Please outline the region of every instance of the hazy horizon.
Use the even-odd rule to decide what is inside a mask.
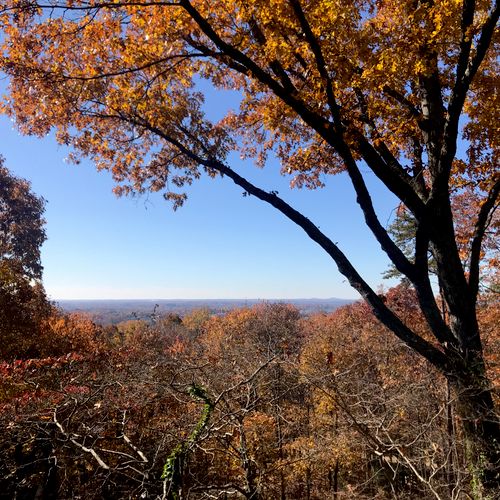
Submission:
[[[332,312],[338,308],[355,301],[351,299],[332,298],[266,299],[250,298],[237,299],[232,298],[228,299],[114,299],[89,299],[85,300],[79,299],[55,301],[63,311],[89,314],[99,324],[116,324],[131,319],[142,319],[149,320],[156,315],[178,314],[182,316],[198,309],[207,309],[216,314],[223,314],[235,309],[250,307],[261,304],[279,303],[291,305],[298,309],[300,313],[306,315],[317,312]]]
[[[248,297],[230,298],[226,297],[208,298],[201,297],[197,298],[189,298],[179,297],[177,298],[51,298],[52,301],[61,302],[83,302],[87,301],[100,302],[108,302],[117,301],[115,302],[140,301],[148,302],[151,301],[204,301],[230,301],[234,302],[249,301],[302,301],[322,301],[339,300],[354,301],[359,299],[355,299],[347,297]]]

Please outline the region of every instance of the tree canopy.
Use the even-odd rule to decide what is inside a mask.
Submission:
[[[3,164],[3,159],[0,159],[0,262],[8,261],[11,267],[15,267],[29,279],[40,279],[42,272],[40,249],[46,238],[44,226],[45,222],[43,215],[46,201],[32,193],[30,183],[23,179],[13,176]]]
[[[418,1],[254,0],[250,2],[218,0],[132,1],[57,0],[45,3],[32,0],[4,0],[1,20],[4,32],[2,68],[10,77],[10,93],[3,106],[24,133],[43,135],[55,128],[59,142],[74,147],[76,161],[81,155],[93,158],[98,168],[111,170],[119,193],[160,191],[178,207],[186,198],[183,188],[203,174],[225,176],[296,223],[333,258],[341,272],[368,302],[379,319],[403,341],[449,377],[461,398],[465,427],[494,453],[487,456],[498,472],[498,422],[485,370],[476,312],[484,239],[498,205],[500,182],[498,170],[499,50],[499,1],[450,0]],[[403,321],[365,281],[336,243],[274,192],[266,192],[236,173],[233,151],[263,166],[276,156],[294,186],[316,188],[326,184],[330,175],[347,171],[368,227],[397,270],[411,282],[432,337],[421,336]],[[362,171],[367,167],[415,219],[414,253],[410,259],[391,237],[377,215]],[[215,123],[205,115],[203,87],[208,83],[218,89],[237,90],[241,96],[240,106]],[[465,252],[455,227],[460,212],[452,203],[452,194],[461,195],[468,189],[475,195]],[[429,249],[445,303],[445,311],[437,304],[429,271]]]
[[[46,237],[44,227],[45,221],[43,217],[45,200],[33,193],[29,182],[11,174],[1,159],[0,164],[0,344],[0,359],[11,358],[36,352],[34,345],[42,327],[42,320],[49,314],[50,306],[41,283],[42,268],[40,256],[40,248]]]

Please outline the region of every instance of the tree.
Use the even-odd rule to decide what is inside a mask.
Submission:
[[[103,498],[116,499],[141,497],[160,498],[162,494],[161,476],[165,458],[199,420],[199,403],[187,396],[181,402],[178,390],[173,391],[169,383],[177,374],[179,363],[166,351],[180,333],[175,324],[143,325],[143,342],[132,341],[118,347],[104,339],[105,329],[100,329],[83,315],[58,316],[50,317],[50,341],[44,344],[43,358],[0,362],[0,483],[3,498]],[[191,411],[187,403],[194,405]]]
[[[284,0],[241,2],[192,0],[99,2],[78,0],[39,3],[34,0],[4,0],[2,21],[5,33],[2,69],[10,75],[10,95],[4,107],[24,133],[43,135],[55,128],[59,142],[74,146],[76,161],[80,155],[93,157],[99,169],[109,169],[117,182],[117,193],[160,191],[178,207],[187,198],[181,189],[203,174],[226,176],[247,192],[276,208],[323,248],[385,326],[447,377],[454,389],[467,438],[471,462],[493,484],[499,484],[499,424],[486,372],[476,313],[482,248],[486,229],[497,206],[500,189],[496,121],[498,102],[499,1],[445,0],[405,2]],[[274,191],[266,192],[245,179],[231,165],[233,150],[263,166],[271,153],[280,159],[282,172],[293,174],[292,185],[319,188],[329,176],[345,170],[352,182],[367,225],[396,268],[412,285],[433,338],[422,337],[404,322],[365,281],[336,243]],[[400,201],[416,221],[414,256],[409,259],[379,221],[360,167],[368,168]],[[465,270],[457,241],[449,187],[471,184],[478,199]],[[203,106],[206,81],[219,89],[239,90],[241,97],[239,109],[215,123],[205,116]],[[429,248],[432,253],[449,320],[445,321],[436,301],[429,272]],[[457,146],[462,135],[467,151],[461,154]]]
[[[351,497],[374,498],[378,490],[385,490],[386,494],[399,498],[459,498],[463,478],[471,477],[464,470],[460,442],[447,427],[447,417],[452,405],[446,399],[447,388],[441,375],[414,352],[408,349],[384,328],[369,311],[365,303],[358,302],[341,308],[329,315],[319,314],[308,319],[305,323],[307,342],[301,354],[302,372],[311,385],[314,395],[313,436],[321,436],[322,445],[317,448],[318,461],[328,463],[335,478],[332,482],[342,489],[352,488]],[[426,337],[425,327],[412,290],[400,286],[385,293],[385,300],[406,322]],[[329,458],[320,458],[322,453]]]
[[[475,235],[475,214],[479,211],[484,200],[474,184],[470,183],[463,184],[463,181],[458,181],[452,188],[450,199],[454,217],[454,222],[457,245],[463,267],[468,273],[468,266],[471,261],[472,241]],[[480,256],[481,281],[479,285],[481,291],[489,290],[494,291],[495,276],[498,271],[498,262],[500,249],[499,238],[500,223],[499,210],[492,209],[486,225]],[[416,219],[402,206],[396,213],[396,216],[388,228],[389,233],[408,259],[412,260],[415,253],[415,238],[417,226]],[[429,271],[436,274],[432,248],[429,248]],[[391,266],[384,276],[388,278],[402,275],[395,267]]]
[[[200,448],[203,453],[197,457],[197,467],[192,467],[189,475],[196,478],[198,491],[240,494],[247,499],[305,497],[296,491],[297,481],[287,485],[286,474],[290,464],[297,461],[287,456],[287,444],[303,430],[298,421],[300,415],[304,413],[304,393],[296,363],[301,345],[300,316],[298,310],[286,304],[260,304],[250,308],[236,309],[223,316],[213,316],[205,322],[185,361],[178,360],[180,366],[192,366],[186,375],[195,379],[213,395],[214,411],[212,424],[207,428],[207,439]],[[194,470],[200,467],[202,455],[209,463],[201,467],[202,474],[194,475]]]
[[[0,157],[0,261],[9,262],[11,267],[18,267],[18,272],[27,278],[41,280],[42,268],[40,257],[40,248],[46,238],[44,226],[45,222],[43,216],[45,205],[45,200],[31,192],[31,187],[29,182],[11,174],[7,168],[3,166],[3,159]]]
[[[42,321],[51,311],[41,281],[42,268],[40,258],[40,248],[45,239],[44,220],[43,216],[45,201],[31,192],[31,187],[28,181],[13,176],[3,164],[0,158],[0,331],[1,343],[0,358],[21,357],[36,354],[36,346],[33,341],[41,331]]]

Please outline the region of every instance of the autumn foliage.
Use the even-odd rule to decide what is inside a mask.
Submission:
[[[355,498],[454,498],[450,491],[469,488],[469,473],[458,420],[445,378],[388,332],[361,302],[328,314],[320,313],[304,318],[291,305],[264,304],[215,316],[194,312],[193,317],[207,316],[195,331],[188,316],[186,326],[173,317],[103,329],[84,317],[56,315],[50,321],[52,344],[45,344],[44,357],[0,363],[1,374],[0,405],[2,490],[20,498],[67,498],[73,496],[96,498],[160,497],[205,498],[224,494],[242,498],[298,498],[321,499],[335,494]],[[496,307],[486,308],[482,324],[487,340],[487,358],[492,380],[498,380]],[[401,287],[388,292],[385,299],[411,323],[420,323],[411,290]],[[161,477],[166,460],[184,443],[189,443],[178,466],[175,488]],[[196,439],[189,441],[204,411],[204,402],[189,389],[195,386],[202,388],[212,407]]]
[[[495,495],[500,485],[500,426],[497,407],[495,355],[487,350],[496,344],[496,307],[481,303],[498,289],[498,211],[499,5],[495,0],[373,1],[365,0],[288,0],[66,1],[2,0],[0,22],[3,31],[0,66],[10,79],[2,109],[23,133],[44,136],[53,130],[59,142],[72,148],[70,159],[92,158],[97,168],[111,171],[118,194],[160,192],[177,208],[186,201],[186,188],[202,175],[224,177],[287,217],[324,250],[369,306],[355,305],[329,317],[301,319],[290,309],[241,310],[221,318],[205,318],[203,313],[182,321],[127,325],[108,345],[121,368],[106,375],[117,390],[106,389],[102,402],[81,395],[53,413],[50,427],[68,448],[93,458],[89,485],[107,496],[130,483],[142,494],[169,497],[239,495],[248,498],[320,498],[343,491],[349,497],[460,498],[463,494],[478,498]],[[366,225],[406,285],[385,295],[378,294],[346,257],[338,243],[276,192],[260,188],[238,173],[238,157],[265,167],[279,161],[279,169],[297,187],[320,188],[341,171],[349,178]],[[103,352],[93,328],[79,319],[76,337],[71,321],[62,318],[48,323],[67,349]],[[400,203],[394,232],[386,228],[375,207],[367,181],[371,175]],[[120,423],[112,408],[132,386],[119,378],[124,368],[142,391],[137,409],[127,407]],[[237,96],[234,110],[222,106],[215,118],[204,102],[229,90]],[[153,479],[164,451],[174,443],[161,492]],[[111,425],[121,425],[119,450],[100,438]],[[170,408],[186,408],[170,431],[164,419]],[[166,426],[153,451],[149,432],[156,426]],[[314,439],[316,431],[332,446],[329,458]],[[141,411],[150,425],[142,434],[137,427]],[[145,442],[133,446],[127,432]],[[103,404],[110,413],[103,422],[100,417]]]

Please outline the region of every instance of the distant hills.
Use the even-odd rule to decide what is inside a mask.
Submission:
[[[236,308],[249,307],[262,302],[273,303],[288,303],[297,307],[303,315],[308,315],[315,312],[331,312],[344,305],[354,302],[355,300],[334,298],[320,299],[313,298],[309,299],[271,299],[267,300],[257,299],[169,299],[147,300],[58,300],[57,305],[66,312],[81,312],[91,315],[94,321],[103,324],[114,324],[131,319],[142,319],[149,320],[155,315],[162,315],[173,313],[182,316],[195,309],[207,308],[214,314],[221,314]]]

